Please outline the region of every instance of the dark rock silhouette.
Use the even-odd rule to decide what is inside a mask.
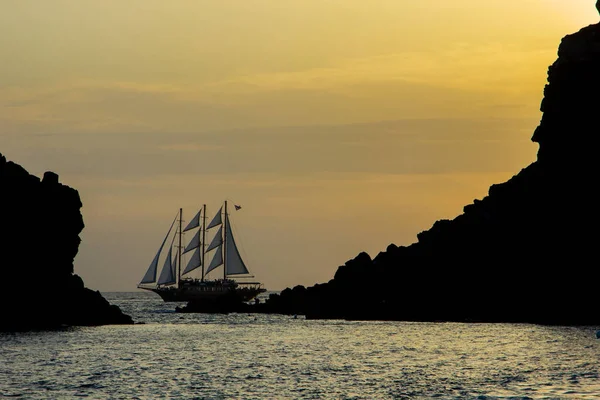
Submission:
[[[82,279],[74,273],[73,261],[77,253],[80,242],[79,234],[85,226],[80,211],[82,204],[77,191],[60,183],[58,175],[47,171],[42,180],[30,174],[21,166],[9,161],[0,153],[0,229],[2,233],[0,243],[0,269],[3,285],[0,295],[0,331],[15,330],[50,329],[62,326],[76,326],[133,323],[131,317],[124,315],[118,307],[110,304],[98,292],[85,288]]]
[[[296,287],[271,296],[266,303],[255,307],[255,311],[291,314],[305,314],[307,318],[377,319],[386,320],[514,322],[573,325],[600,325],[600,312],[596,303],[597,293],[598,246],[599,206],[595,192],[599,169],[597,155],[600,122],[598,115],[600,104],[600,24],[594,24],[563,38],[558,51],[558,59],[550,66],[541,109],[543,116],[531,139],[539,144],[538,160],[522,170],[507,182],[490,186],[488,196],[464,207],[464,213],[452,220],[437,221],[432,228],[418,234],[418,242],[406,247],[391,245],[373,259],[363,252],[339,268],[331,281],[308,288]]]

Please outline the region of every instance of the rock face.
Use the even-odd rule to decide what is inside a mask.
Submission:
[[[110,305],[99,293],[86,288],[80,277],[74,274],[73,262],[80,243],[79,233],[85,228],[80,210],[82,204],[77,191],[59,183],[58,175],[46,171],[42,180],[28,173],[24,168],[8,160],[0,153],[0,238],[0,270],[3,286],[0,292],[0,330],[21,330],[54,328],[65,325],[93,325],[134,323],[130,317],[123,314],[117,306]]]
[[[599,206],[595,190],[599,170],[597,154],[600,122],[598,116],[600,104],[600,26],[596,23],[562,39],[556,62],[550,67],[541,108],[543,117],[532,138],[539,146],[538,159],[507,182],[491,186],[488,196],[464,207],[464,213],[452,220],[437,221],[432,228],[418,234],[418,242],[406,247],[391,245],[373,259],[363,252],[339,268],[330,282],[307,288],[297,287],[272,296],[261,308],[266,311],[305,315],[309,318],[323,318],[511,322],[578,325],[600,325],[600,312],[596,302],[598,284],[594,277],[598,268],[599,236]]]

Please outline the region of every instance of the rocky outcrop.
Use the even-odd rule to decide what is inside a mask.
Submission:
[[[58,175],[46,171],[42,180],[30,174],[22,167],[10,161],[0,154],[0,253],[0,270],[3,286],[0,292],[0,330],[21,330],[54,328],[60,326],[118,324],[134,323],[130,317],[123,314],[117,306],[111,305],[98,292],[85,288],[82,279],[74,273],[73,263],[80,243],[79,235],[85,225],[79,208],[83,207],[77,191],[60,183]]]
[[[417,235],[419,241],[407,247],[392,245],[373,259],[363,253],[339,268],[331,281],[308,288],[297,287],[273,296],[259,308],[263,311],[305,315],[309,318],[322,318],[512,322],[579,325],[600,324],[600,313],[596,304],[597,288],[595,273],[598,268],[599,212],[596,190],[599,169],[597,155],[600,130],[597,111],[600,107],[600,27],[596,23],[564,38],[560,45],[556,62],[550,67],[541,108],[543,117],[532,138],[539,146],[538,159],[507,182],[490,187],[488,196],[464,207],[464,213],[452,220],[437,221],[432,228]]]

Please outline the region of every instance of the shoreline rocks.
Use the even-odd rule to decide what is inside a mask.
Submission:
[[[41,180],[30,174],[21,166],[8,160],[0,153],[0,227],[3,239],[0,243],[0,271],[4,284],[0,294],[0,331],[18,331],[54,329],[64,326],[81,326],[115,324],[132,324],[133,320],[103,298],[99,292],[86,288],[81,278],[75,274],[73,263],[81,241],[79,235],[85,226],[80,210],[82,206],[78,191],[60,183],[58,175],[52,172],[46,172]]]

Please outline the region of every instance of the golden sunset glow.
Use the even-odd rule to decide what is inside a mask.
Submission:
[[[205,202],[213,214],[226,198],[244,207],[233,216],[243,252],[254,274],[272,291],[296,284],[310,285],[331,279],[337,267],[363,250],[374,256],[390,244],[409,245],[438,219],[456,217],[474,198],[483,198],[491,184],[505,181],[536,158],[537,147],[529,140],[542,115],[539,110],[548,67],[555,59],[561,38],[599,20],[592,0],[451,0],[307,0],[220,0],[43,1],[21,0],[4,4],[0,19],[0,152],[38,176],[50,169],[81,194],[85,227],[75,269],[89,287],[102,290],[133,290],[147,267],[173,215],[182,206],[187,219]]]

